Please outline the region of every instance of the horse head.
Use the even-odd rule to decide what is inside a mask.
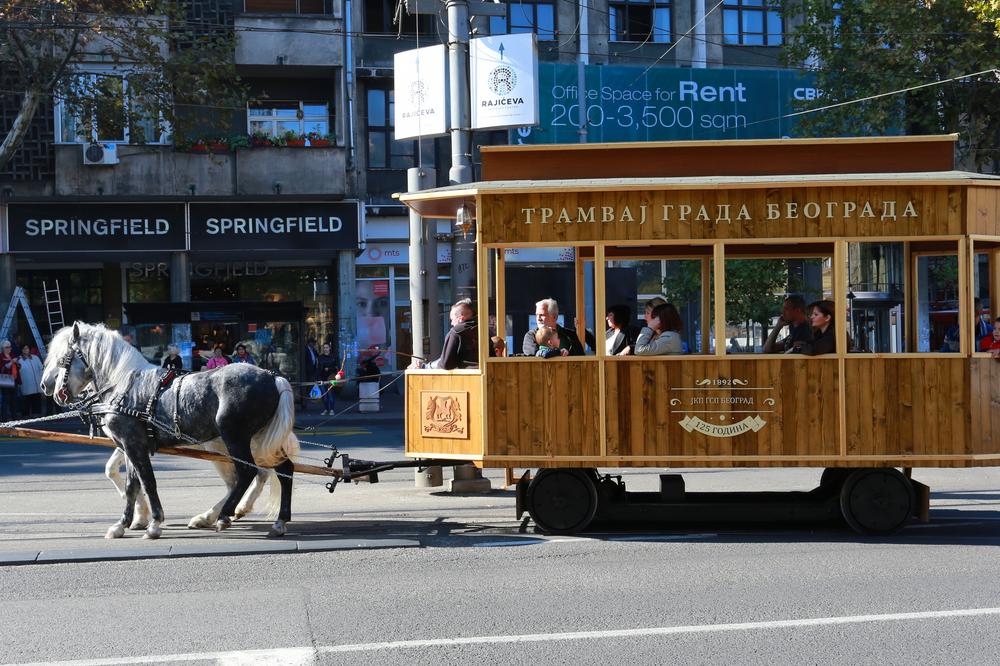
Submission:
[[[53,396],[58,405],[66,405],[79,400],[87,387],[93,384],[96,390],[107,385],[120,385],[131,371],[140,371],[149,367],[144,358],[115,331],[107,329],[102,325],[92,325],[76,321],[73,325],[59,330],[52,339],[43,371],[41,387],[45,394]]]

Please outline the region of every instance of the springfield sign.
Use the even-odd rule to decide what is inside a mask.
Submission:
[[[587,66],[585,70],[587,142],[738,139],[795,137],[796,119],[784,117],[798,109],[795,104],[820,97],[813,75],[795,70],[658,68]],[[511,132],[511,143],[538,144],[579,142],[579,95],[576,65],[543,63],[539,67],[540,122],[538,126]]]
[[[13,252],[117,252],[176,251],[186,249],[184,204],[167,203],[27,203],[9,205],[6,248]]]
[[[359,202],[340,202],[232,202],[197,204],[190,204],[190,228],[192,249],[216,249],[261,251],[294,249],[303,250],[328,250],[358,248],[360,211]]]

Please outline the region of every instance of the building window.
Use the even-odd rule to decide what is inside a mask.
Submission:
[[[611,41],[623,41],[669,43],[671,39],[671,3],[659,0],[617,0],[609,4],[609,16]]]
[[[294,14],[333,14],[330,0],[244,0],[244,13],[271,13]]]
[[[129,123],[129,84],[127,76],[120,74],[89,73],[78,75],[72,85],[75,99],[82,100],[77,104],[60,102],[57,107],[57,126],[59,130],[58,142],[69,143],[107,142],[118,143],[165,143],[170,137],[161,114],[149,115],[135,118]]]
[[[315,133],[325,137],[330,131],[329,103],[313,101],[267,100],[248,108],[248,126],[250,133],[260,132],[272,136],[279,137],[289,132],[301,135]]]
[[[397,34],[438,36],[438,29],[435,15],[410,15],[401,6],[399,15],[401,24],[394,23],[397,4],[394,0],[365,0],[364,9],[364,32],[374,34]]]
[[[539,40],[556,40],[555,8],[552,2],[538,2],[522,1],[506,3],[507,11],[507,17],[490,17],[489,29],[491,35],[534,33],[538,35]]]
[[[394,129],[394,105],[393,90],[386,88],[369,88],[367,96],[368,142],[368,167],[374,169],[403,169],[416,166],[417,142],[413,140],[397,141],[393,139]]]
[[[783,44],[783,21],[780,3],[773,0],[726,0],[723,5],[724,43],[728,45],[757,45],[776,46]]]

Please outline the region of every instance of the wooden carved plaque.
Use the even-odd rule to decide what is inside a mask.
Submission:
[[[469,393],[465,391],[420,391],[421,434],[425,437],[434,437],[458,439],[469,439],[469,422],[468,413]]]

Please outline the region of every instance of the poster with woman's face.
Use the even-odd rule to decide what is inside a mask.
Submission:
[[[389,283],[388,279],[364,280],[358,279],[356,285],[357,339],[359,348],[369,348],[373,346],[386,347],[391,344],[391,320],[389,290]]]

